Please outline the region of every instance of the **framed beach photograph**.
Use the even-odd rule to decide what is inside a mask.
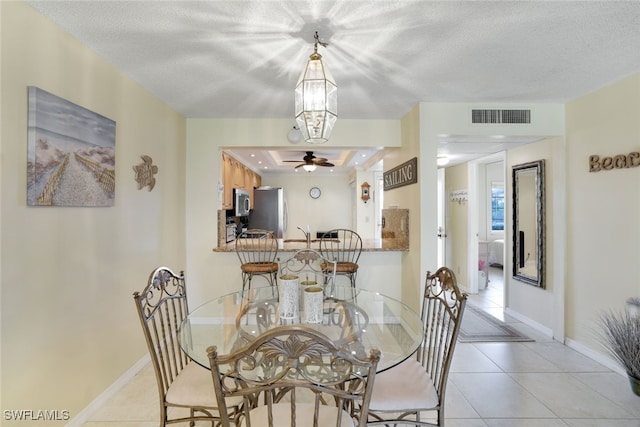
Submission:
[[[106,207],[114,205],[115,193],[115,142],[116,122],[36,87],[28,86],[28,106],[27,206],[75,206]]]

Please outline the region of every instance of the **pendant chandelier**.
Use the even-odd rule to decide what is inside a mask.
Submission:
[[[295,116],[297,125],[306,141],[311,144],[318,144],[327,142],[337,119],[337,87],[333,78],[322,61],[322,57],[317,51],[319,44],[326,48],[326,43],[319,42],[318,32],[315,32],[314,52],[310,55],[309,60],[298,81],[295,90]]]

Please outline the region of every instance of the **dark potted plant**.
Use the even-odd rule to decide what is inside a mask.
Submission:
[[[612,311],[605,313],[601,316],[601,323],[603,334],[603,341],[607,350],[624,368],[629,378],[632,390],[636,395],[640,396],[640,317],[629,310],[623,313],[617,313]]]

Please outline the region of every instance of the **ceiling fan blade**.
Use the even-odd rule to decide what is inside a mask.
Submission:
[[[311,165],[320,166],[332,167],[335,165],[328,162],[326,158],[318,158],[314,156],[312,151],[307,151],[305,156],[303,158],[301,164],[300,160],[283,160],[283,162],[300,163],[293,169],[298,169],[298,168]]]

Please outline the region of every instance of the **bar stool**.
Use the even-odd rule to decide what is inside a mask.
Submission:
[[[273,233],[266,230],[251,229],[241,233],[235,242],[235,249],[241,263],[242,279],[242,291],[250,290],[253,276],[261,276],[266,279],[270,286],[274,286],[277,280],[278,264],[276,261],[278,245]]]
[[[336,262],[336,275],[348,276],[352,287],[356,287],[356,277],[359,265],[358,262],[362,249],[362,239],[355,231],[347,229],[335,229],[325,233],[320,240],[320,252],[324,257]]]

